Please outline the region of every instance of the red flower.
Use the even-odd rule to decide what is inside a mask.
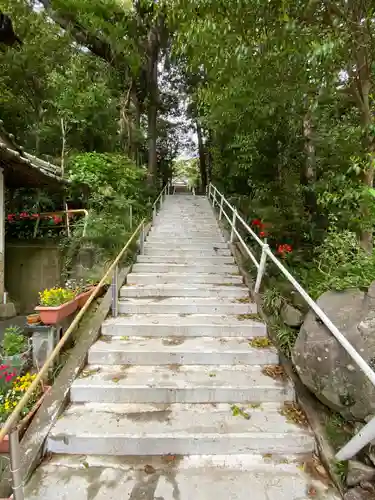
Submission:
[[[62,218],[60,216],[54,215],[53,218],[54,223],[56,224],[60,224],[62,222]]]
[[[255,226],[260,226],[262,224],[260,219],[255,219],[252,221],[252,225]]]
[[[286,253],[288,253],[292,252],[292,246],[288,244],[279,244],[277,248],[277,254],[278,252],[281,256],[285,256]]]
[[[10,382],[12,380],[13,376],[14,375],[9,375],[5,377],[6,382]]]
[[[29,216],[27,212],[22,212],[21,211],[20,216],[21,219],[28,218]]]
[[[13,221],[15,217],[15,215],[13,214],[8,214],[7,217],[8,222],[13,222]]]
[[[10,367],[7,365],[2,364],[4,365],[0,365],[0,371],[8,369]]]
[[[260,237],[262,238],[266,237],[267,233],[263,231],[262,230],[259,234]]]
[[[32,216],[30,217],[37,219],[39,218],[39,214],[35,213],[34,213],[30,215]]]

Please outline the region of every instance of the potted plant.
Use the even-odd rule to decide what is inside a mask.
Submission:
[[[27,372],[24,376],[18,377],[13,377],[8,386],[0,385],[0,426],[4,423],[22,398],[37,375]],[[40,406],[45,396],[50,389],[49,386],[40,385],[33,393],[28,403],[21,412],[21,419],[18,425],[19,436],[22,437],[33,417]],[[7,435],[0,443],[0,453],[5,453],[9,452],[9,439]]]
[[[20,372],[29,361],[31,348],[29,340],[24,334],[22,329],[17,326],[10,326],[5,329],[3,339],[0,346],[1,357],[3,365],[9,366],[10,367],[18,372]]]
[[[75,312],[78,306],[75,291],[64,288],[53,287],[55,288],[47,289],[39,293],[40,299],[40,305],[34,309],[40,314],[41,320],[44,324],[50,325],[58,323]]]

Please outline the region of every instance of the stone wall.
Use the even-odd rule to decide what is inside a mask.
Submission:
[[[37,242],[22,241],[6,242],[5,253],[5,288],[9,294],[9,299],[16,304],[18,314],[26,314],[32,312],[34,307],[38,302],[38,295],[39,291],[45,288],[54,286],[60,282],[63,259],[60,251],[58,245],[50,242],[36,241]]]

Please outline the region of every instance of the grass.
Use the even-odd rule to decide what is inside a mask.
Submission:
[[[346,461],[335,461],[333,464],[333,469],[338,478],[343,486],[346,484],[346,481],[348,469],[348,462]]]
[[[340,414],[332,412],[331,414],[326,417],[325,426],[326,435],[333,448],[337,451],[349,441],[353,434],[352,430],[350,426]]]

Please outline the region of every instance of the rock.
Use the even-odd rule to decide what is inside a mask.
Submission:
[[[281,310],[281,317],[284,323],[289,326],[294,327],[300,327],[303,322],[304,314],[300,311],[294,307],[288,304],[284,304]]]
[[[354,488],[349,490],[344,496],[344,500],[374,500],[374,498],[373,493],[363,489],[362,488],[358,486]]]
[[[368,481],[363,481],[360,483],[360,487],[364,490],[374,493],[375,493],[375,483],[371,483]],[[375,496],[374,497],[375,499]]]
[[[365,481],[365,482],[372,481],[375,477],[375,469],[358,461],[350,460],[348,462],[348,468],[347,479],[346,481],[348,486],[356,486]]]
[[[300,331],[292,353],[292,358],[302,382],[326,405],[336,411],[340,412],[346,419],[364,421],[367,416],[375,413],[375,389],[351,358],[320,320],[310,311],[307,315]],[[341,292],[326,292],[318,299],[317,303],[346,338],[371,366],[375,366],[375,284],[372,284],[369,290],[370,295],[358,289],[352,289]]]

